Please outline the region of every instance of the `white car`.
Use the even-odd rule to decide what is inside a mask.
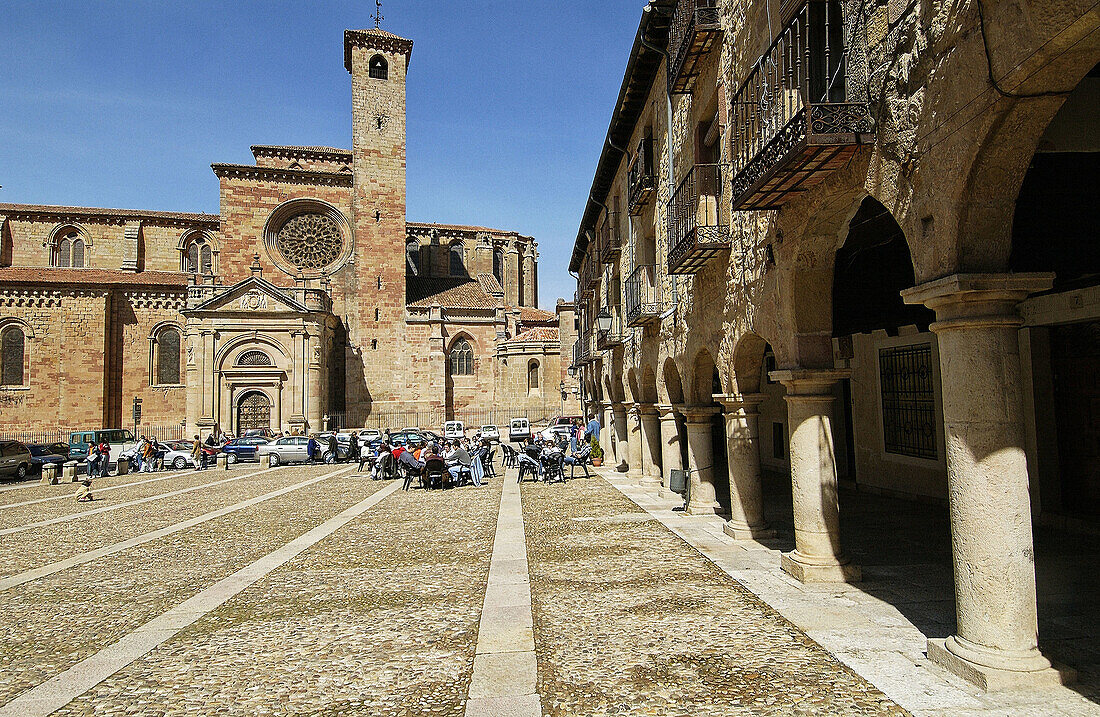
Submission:
[[[359,432],[360,441],[373,442],[382,439],[382,433],[377,429],[364,429]]]
[[[531,428],[528,418],[515,418],[510,421],[509,430],[509,440],[514,443],[526,441],[531,435]]]
[[[191,444],[184,442],[162,442],[162,446],[169,449],[165,454],[163,460],[164,467],[179,470],[196,466],[191,454]],[[120,454],[118,458],[126,458],[133,466],[133,459],[136,453],[137,447],[134,447]],[[209,462],[213,464],[213,457],[210,457]]]
[[[498,427],[494,425],[486,425],[480,427],[478,434],[480,439],[485,439],[500,442],[500,433]]]
[[[552,425],[539,432],[539,437],[543,440],[559,443],[563,439],[567,444],[573,431],[573,427],[569,425],[560,424],[558,425]]]
[[[465,434],[465,427],[463,422],[459,421],[448,421],[444,423],[443,430],[443,435],[446,440],[455,440],[463,438]]]

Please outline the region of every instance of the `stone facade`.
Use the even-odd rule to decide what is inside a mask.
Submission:
[[[515,414],[545,419],[563,410],[559,387],[567,379],[558,332],[565,332],[569,358],[575,321],[571,305],[561,305],[557,314],[537,310],[537,243],[529,236],[489,228],[407,222],[405,212],[405,79],[413,43],[381,30],[347,31],[344,63],[352,78],[353,149],[257,145],[252,165],[213,164],[220,191],[219,215],[0,204],[0,335],[11,358],[0,387],[0,431],[130,426],[133,399],[141,399],[143,425],[205,433],[261,427],[287,431],[318,431],[332,427],[436,425],[451,417],[474,423],[505,422]],[[541,391],[518,390],[507,364],[526,363],[539,360],[545,374]],[[473,357],[461,375],[452,374],[451,350],[468,341]],[[566,393],[579,413],[578,390]],[[543,341],[525,340],[535,330]]]
[[[587,411],[602,418],[609,463],[644,480],[688,468],[688,513],[728,513],[727,533],[739,538],[758,538],[768,531],[760,511],[761,469],[781,470],[791,478],[796,548],[783,557],[783,569],[804,582],[860,579],[840,542],[838,485],[949,502],[953,522],[958,630],[949,640],[929,643],[932,659],[987,688],[1065,680],[1037,650],[1032,518],[1095,526],[1100,507],[1089,373],[1097,367],[1096,302],[1100,264],[1090,236],[1096,221],[1098,17],[1086,1],[932,4],[806,0],[776,6],[740,0],[653,0],[642,18],[569,268],[578,273],[579,352]]]

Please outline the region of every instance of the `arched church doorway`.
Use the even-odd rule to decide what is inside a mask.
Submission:
[[[261,391],[252,391],[246,393],[238,400],[236,414],[237,434],[241,435],[247,431],[254,430],[266,430],[271,428],[272,405],[270,399]]]

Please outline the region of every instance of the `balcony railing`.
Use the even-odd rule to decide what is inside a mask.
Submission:
[[[656,272],[656,266],[652,264],[637,266],[627,280],[625,286],[625,298],[626,320],[629,327],[638,327],[657,322],[663,308],[660,293],[658,287],[658,278]]]
[[[640,143],[628,171],[628,201],[631,215],[638,215],[654,197],[656,186],[655,173],[654,140],[650,137],[646,137]]]
[[[735,210],[777,209],[789,200],[791,194],[805,191],[821,181],[833,170],[843,166],[861,144],[873,142],[873,123],[866,103],[847,100],[864,94],[849,81],[840,0],[803,0],[778,36],[744,81],[732,101],[731,152],[733,167],[732,205]]]
[[[581,292],[582,298],[588,298],[594,294],[598,289],[602,273],[603,265],[600,259],[599,247],[598,246],[590,246],[582,264],[579,275]]]
[[[693,167],[676,190],[669,207],[669,231],[670,247],[668,257],[670,274],[695,274],[711,259],[730,247],[730,221],[728,209],[728,195],[724,195],[723,164],[700,164]]]
[[[622,320],[620,312],[617,308],[611,310],[612,318],[610,330],[606,332],[597,331],[597,350],[602,351],[609,350],[621,344],[623,336]]]
[[[700,73],[701,62],[720,41],[722,32],[717,0],[679,0],[673,17],[670,33],[668,63],[668,94],[691,94],[696,79]]]
[[[597,234],[601,260],[605,263],[611,264],[617,262],[621,256],[621,236],[619,231],[618,212],[608,212],[605,216],[605,220],[598,231]]]
[[[591,362],[594,359],[592,335],[592,329],[581,331],[575,351],[575,365],[583,365]]]

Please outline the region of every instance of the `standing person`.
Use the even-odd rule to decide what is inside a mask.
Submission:
[[[194,462],[196,471],[205,469],[206,465],[204,447],[199,435],[195,434],[191,454]]]
[[[153,471],[159,471],[164,469],[164,458],[166,454],[166,448],[154,437],[152,441],[153,457]]]
[[[318,452],[318,444],[315,435],[317,434],[310,434],[307,443],[307,460],[312,463],[316,461],[316,455]]]
[[[89,479],[95,476],[98,471],[99,451],[99,447],[97,443],[93,442],[89,444],[88,454],[86,458],[87,466],[87,475]]]
[[[141,435],[137,445],[132,454],[132,472],[136,473],[141,472],[144,456],[144,452],[147,440],[145,435]]]
[[[584,436],[585,440],[589,440],[594,437],[599,442],[601,427],[599,420],[593,413],[587,425]]]
[[[339,444],[335,433],[328,435],[327,442],[328,448],[332,456],[332,462],[336,463],[340,462],[339,449]]]
[[[110,448],[110,444],[103,440],[99,446],[99,452],[100,456],[99,461],[99,473],[100,477],[109,477]]]

